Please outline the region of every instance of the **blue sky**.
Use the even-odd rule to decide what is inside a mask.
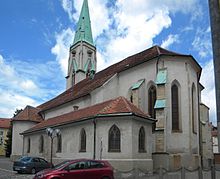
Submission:
[[[36,106],[52,98],[65,90],[65,79],[67,67],[69,45],[73,42],[76,25],[82,5],[82,0],[20,0],[19,3],[15,0],[0,1],[0,112],[0,117],[11,117],[16,108],[23,108],[27,105]],[[89,0],[90,14],[94,41],[97,47],[98,71],[131,55],[150,47],[156,44],[173,51],[186,54],[192,54],[203,68],[202,76],[200,81],[206,88],[202,93],[202,101],[210,107],[210,120],[216,123],[215,110],[215,95],[210,31],[208,5],[207,0],[186,0],[182,1],[176,0]]]

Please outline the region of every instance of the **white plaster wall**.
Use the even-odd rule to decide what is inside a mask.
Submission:
[[[79,109],[87,107],[91,105],[91,99],[89,95],[88,95],[84,97],[70,102],[59,106],[46,111],[44,113],[45,120],[68,113],[74,111],[74,106],[79,106]]]
[[[166,144],[167,151],[174,153],[182,153],[187,152],[198,153],[199,140],[198,139],[198,125],[197,126],[197,135],[192,132],[191,109],[191,91],[192,83],[195,82],[196,92],[196,99],[197,97],[197,85],[198,83],[196,74],[195,69],[192,68],[189,58],[178,57],[178,61],[175,57],[167,57],[160,61],[160,63],[163,63],[164,67],[167,68],[168,74],[166,86],[166,125],[166,130],[165,134]],[[174,80],[178,81],[180,85],[180,91],[179,89],[180,97],[180,115],[181,127],[182,131],[177,133],[172,132],[172,124],[171,101],[171,85]],[[198,106],[196,109],[196,114],[195,119],[198,123]],[[197,106],[199,105],[197,99],[195,102]]]
[[[54,138],[53,149],[53,159],[54,163],[57,163],[61,161],[69,159],[86,158],[92,158],[93,156],[93,125],[92,121],[88,121],[90,122],[82,122],[68,125],[60,126],[59,129],[61,130],[62,142],[62,151],[61,153],[57,153],[57,138]],[[51,141],[50,137],[47,136],[45,131],[44,130],[39,132],[27,135],[24,138],[24,151],[26,155],[42,156],[48,160],[50,160],[51,149]],[[80,132],[82,128],[84,128],[86,132],[86,152],[79,152],[80,148]],[[39,153],[39,148],[40,136],[43,134],[45,142],[44,151],[43,153]],[[30,153],[28,155],[27,150],[28,140],[29,136],[31,141]]]
[[[12,151],[11,156],[12,160],[17,159],[17,157],[21,156],[22,154],[23,156],[23,136],[19,134],[30,128],[36,124],[36,122],[28,121],[13,121],[12,126],[13,124],[12,128],[13,126],[12,132],[13,130],[12,135]]]
[[[142,120],[137,120],[137,117],[127,116],[129,117],[114,117],[100,118],[96,119],[96,159],[104,159],[108,160],[115,166],[119,169],[129,169],[134,167],[134,163],[139,163],[140,167],[146,167],[145,169],[151,170],[153,165],[151,154],[152,147],[152,143],[151,124],[146,122]],[[58,128],[61,130],[62,140],[62,153],[56,153],[57,142],[55,137],[53,148],[53,161],[55,164],[61,161],[69,159],[84,158],[93,158],[94,150],[94,126],[93,119],[87,121],[61,126]],[[41,156],[50,161],[50,138],[46,135],[44,130],[38,132],[26,135],[25,134],[24,141],[24,154],[34,156]],[[121,152],[108,152],[108,135],[109,129],[115,124],[120,129],[121,135]],[[146,153],[138,153],[138,136],[139,130],[142,125],[145,129],[146,141]],[[83,127],[86,132],[86,152],[79,152],[80,142],[80,132]],[[39,153],[39,140],[41,135],[45,136],[44,137],[44,153]],[[30,153],[27,153],[28,139],[30,137]],[[116,166],[120,163],[121,166]]]

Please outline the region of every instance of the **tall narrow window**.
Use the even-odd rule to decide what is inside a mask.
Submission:
[[[31,144],[30,138],[28,138],[27,149],[27,153],[30,153],[30,142]]]
[[[82,129],[80,135],[80,152],[86,152],[86,133],[84,129]]]
[[[143,126],[142,126],[139,131],[139,152],[145,152],[145,131]]]
[[[148,112],[151,117],[154,118],[156,117],[156,113],[155,112],[154,107],[156,100],[156,87],[152,85],[149,89],[148,92]]]
[[[59,135],[57,137],[57,153],[61,153],[62,149],[62,137],[63,136]]]
[[[120,132],[119,128],[115,125],[114,125],[110,128],[109,133],[109,142],[108,149],[109,147],[108,151],[111,152],[120,152]]]
[[[40,136],[39,145],[39,153],[43,153],[44,147],[44,139],[42,135]]]
[[[195,95],[196,91],[194,83],[192,86],[192,105],[191,103],[192,107],[192,129],[195,134],[197,131],[196,115],[196,93]]]
[[[171,89],[171,93],[172,107],[172,129],[173,131],[177,131],[180,130],[179,121],[179,101],[178,86],[175,84],[174,84]]]

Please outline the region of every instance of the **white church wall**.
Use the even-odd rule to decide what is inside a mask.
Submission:
[[[113,166],[119,170],[130,170],[136,168],[141,169],[145,171],[148,170],[152,170],[153,166],[151,151],[152,149],[152,142],[151,144],[152,137],[151,128],[151,124],[142,121],[138,121],[133,117],[127,116],[129,117],[118,117],[113,119],[107,118],[102,120],[102,119],[97,120],[97,144],[96,148],[97,152],[97,159],[103,159],[108,160]],[[108,152],[108,133],[110,129],[114,124],[120,129],[121,135],[121,152]],[[144,126],[145,130],[145,134],[147,143],[146,142],[146,147],[147,153],[137,153],[138,147],[138,143],[137,143],[140,126]]]
[[[50,110],[46,110],[44,113],[45,120],[47,120],[47,119],[62,115],[63,114],[64,114],[74,111],[74,106],[78,106],[79,108],[79,109],[87,107],[91,105],[91,99],[89,95],[86,96],[81,98],[80,98],[65,104],[59,106],[51,109]]]
[[[19,133],[21,133],[26,130],[32,127],[36,124],[36,122],[28,121],[15,121],[14,119],[13,123],[12,136],[12,149],[11,158],[13,161],[15,160],[24,154],[23,149],[23,136]]]
[[[140,86],[142,87],[140,88],[145,87],[145,90],[141,92],[139,97],[140,109],[147,113],[148,113],[148,111],[146,105],[146,101],[148,93],[146,88],[146,84],[147,84],[151,81],[155,81],[156,77],[156,59],[154,59],[147,62],[143,63],[139,65],[119,73],[119,79],[118,84],[120,84],[118,87],[118,93],[121,97],[122,96],[129,98],[127,99],[130,100],[130,97],[128,97],[128,93],[131,86],[139,81],[139,80],[144,79],[145,79],[144,86]]]

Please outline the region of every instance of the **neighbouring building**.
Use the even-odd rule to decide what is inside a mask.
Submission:
[[[217,127],[214,127],[213,125],[212,130],[212,139],[213,145],[212,143],[213,147],[213,152],[214,154],[219,153],[218,148],[218,134]]]
[[[0,118],[0,156],[4,156],[6,155],[5,150],[5,145],[4,145],[7,138],[7,133],[10,127],[10,124],[11,120],[7,118]]]
[[[200,126],[200,109],[202,87],[200,79],[202,69],[193,56],[181,54],[155,46],[133,55],[99,72],[95,69],[97,65],[96,50],[93,40],[87,0],[84,0],[73,43],[69,50],[68,70],[66,80],[66,91],[52,99],[36,107],[28,106],[12,120],[13,128],[12,160],[22,155],[36,155],[50,159],[50,139],[46,133],[46,128],[60,129],[61,134],[54,139],[53,161],[56,163],[68,159],[83,158],[107,159],[117,170],[130,170],[136,168],[146,171],[150,171],[161,166],[169,170],[177,169],[181,167],[196,168],[201,165],[201,157],[207,153],[202,151],[201,132]],[[205,123],[209,120],[205,114],[202,119]]]

